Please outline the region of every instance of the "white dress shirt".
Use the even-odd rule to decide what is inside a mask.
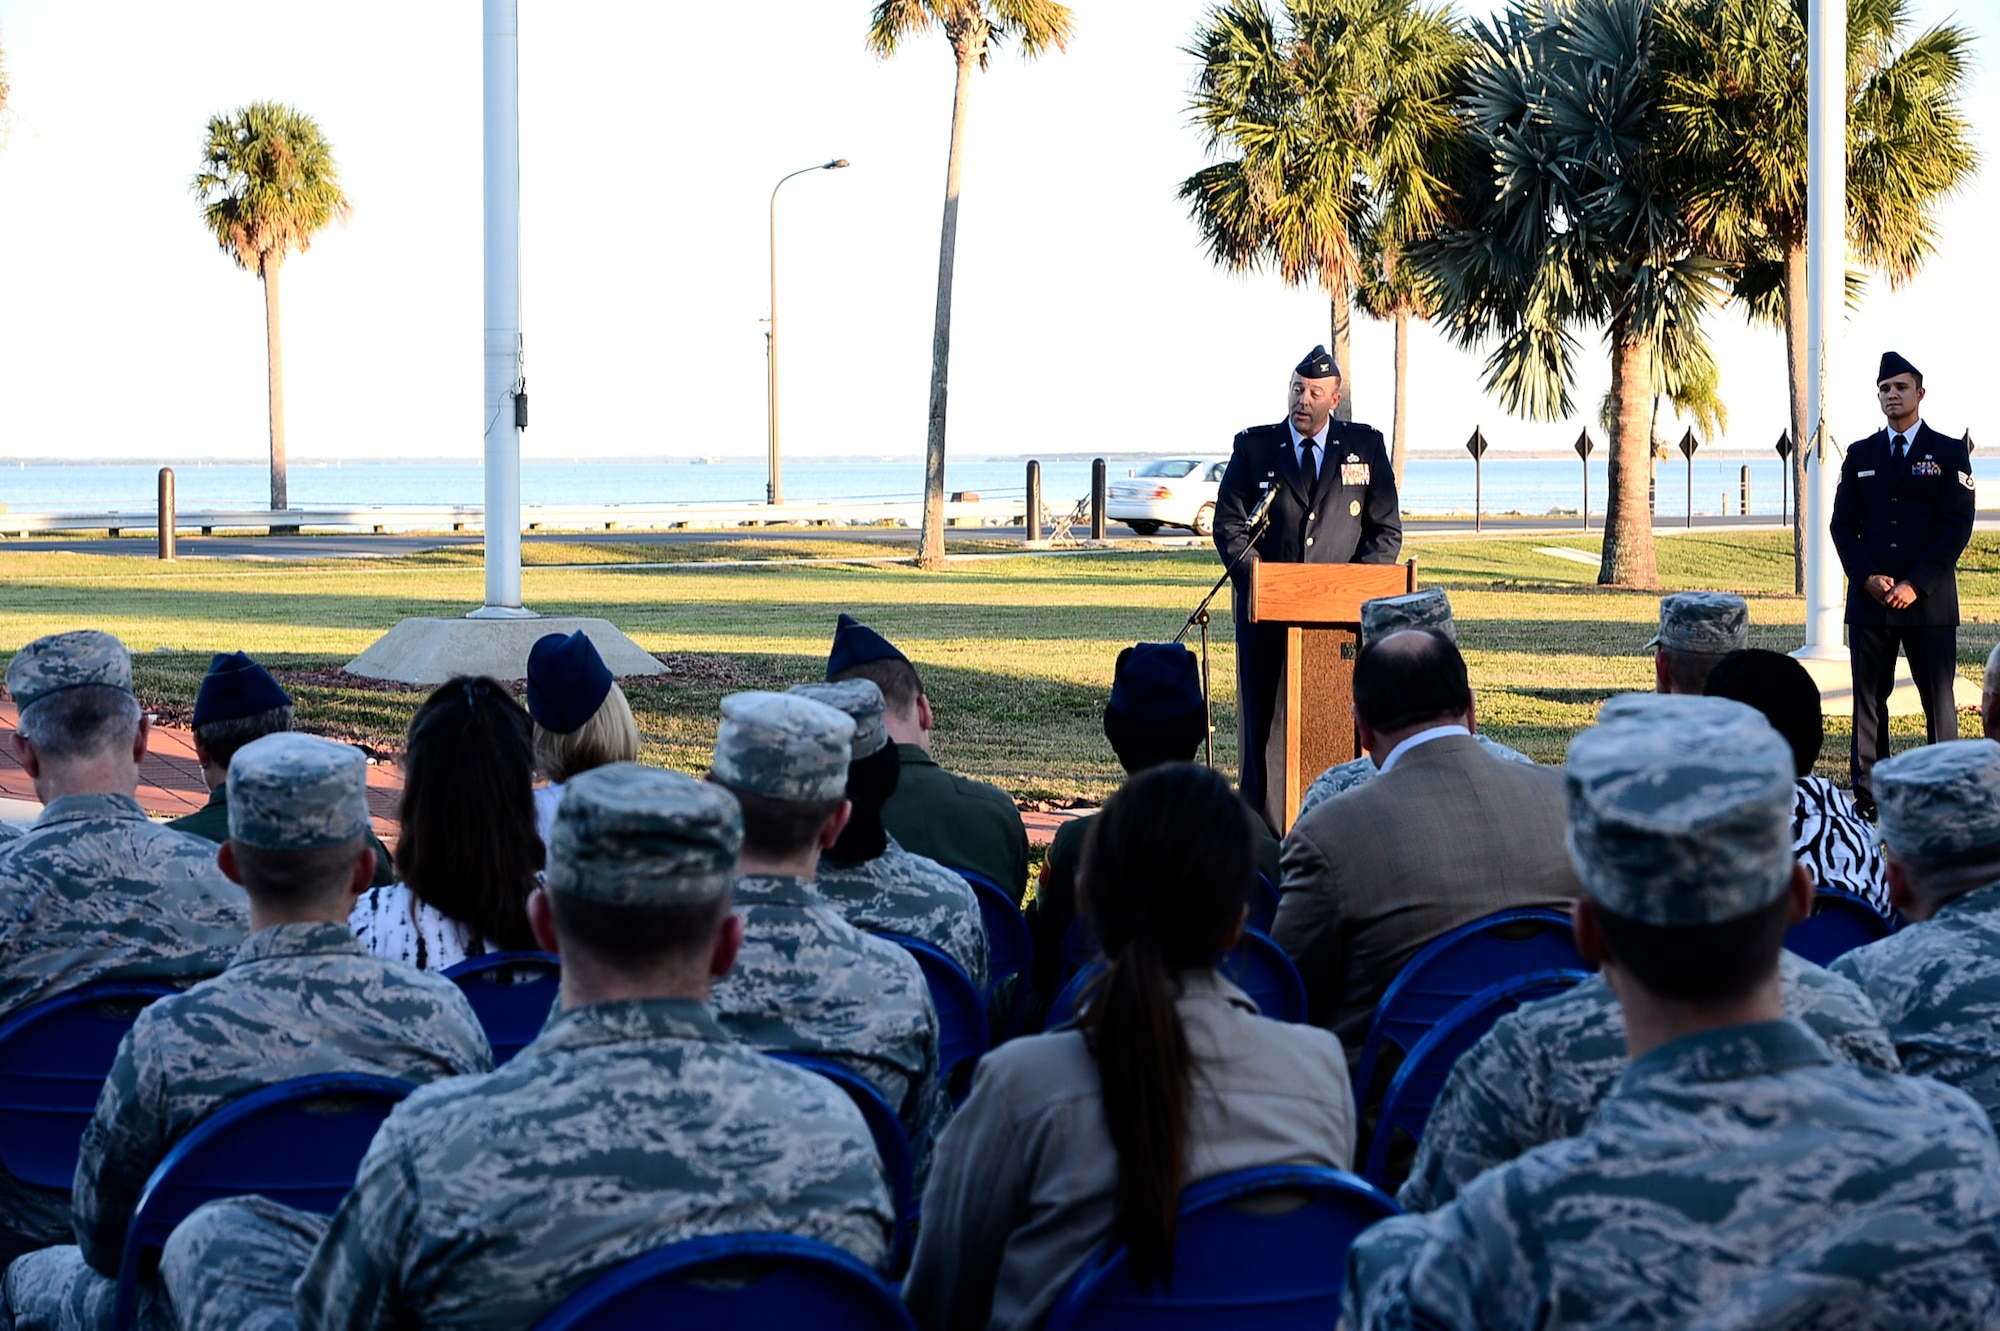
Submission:
[[[1423,730],[1406,738],[1395,746],[1382,760],[1379,767],[1380,772],[1386,774],[1404,753],[1416,747],[1431,741],[1454,735],[1470,736],[1471,732],[1466,726],[1455,724],[1445,724]]]
[[[1304,441],[1309,438],[1313,440],[1318,450],[1318,462],[1320,474],[1324,473],[1327,458],[1326,445],[1332,418],[1327,421],[1316,434],[1309,436],[1302,435],[1288,419],[1287,426],[1290,433],[1296,462],[1303,471],[1304,460]]]

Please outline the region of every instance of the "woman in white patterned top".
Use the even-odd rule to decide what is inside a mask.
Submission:
[[[1818,688],[1805,668],[1790,656],[1759,649],[1732,652],[1716,665],[1705,686],[1706,694],[1737,700],[1760,710],[1791,746],[1798,775],[1795,791],[1793,838],[1795,856],[1812,872],[1819,886],[1843,889],[1865,899],[1886,917],[1891,913],[1884,868],[1873,828],[1856,813],[1847,793],[1825,779],[1811,774],[1823,745],[1824,728]]]
[[[488,952],[537,950],[524,905],[544,866],[544,846],[536,831],[532,787],[533,761],[530,718],[499,681],[486,677],[456,677],[435,691],[413,717],[406,743],[400,837],[395,856],[404,881],[365,893],[350,915],[350,925],[368,952],[435,972]]]

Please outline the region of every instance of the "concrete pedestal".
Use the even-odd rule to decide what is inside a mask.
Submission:
[[[456,675],[486,675],[503,680],[524,679],[531,646],[545,634],[583,631],[616,677],[663,674],[667,668],[608,621],[592,618],[534,617],[526,618],[406,618],[344,668],[350,674],[411,684],[441,684]]]
[[[1846,659],[1815,659],[1798,657],[1820,689],[1823,714],[1829,717],[1852,719],[1853,711],[1853,695],[1850,662]],[[1895,686],[1889,701],[1889,712],[1892,717],[1922,715],[1923,707],[1906,660],[1899,654],[1896,665]],[[1980,704],[1980,687],[1959,675],[1953,683],[1957,709],[1978,708]]]

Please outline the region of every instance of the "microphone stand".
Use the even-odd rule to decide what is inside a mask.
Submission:
[[[1205,763],[1213,769],[1213,724],[1209,656],[1209,640],[1210,606],[1224,585],[1228,583],[1269,524],[1271,503],[1268,498],[1259,505],[1248,526],[1243,547],[1190,615],[1172,641],[1181,643],[1190,631],[1199,628],[1201,664],[1201,677],[1205,716],[1207,724],[1204,740]],[[1275,491],[1267,491],[1267,496],[1274,496]]]

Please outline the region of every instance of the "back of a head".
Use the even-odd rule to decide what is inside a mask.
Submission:
[[[8,667],[5,681],[18,709],[17,731],[35,747],[42,761],[79,762],[95,759],[116,749],[129,749],[136,740],[142,714],[133,691],[129,653],[117,638],[96,630],[79,630],[49,635],[30,642],[16,652]]]
[[[413,717],[407,737],[397,864],[417,898],[472,930],[476,937],[503,950],[531,950],[535,945],[524,905],[546,860],[533,809],[531,719],[500,682],[487,677],[456,677],[433,692]]]
[[[676,773],[624,763],[591,769],[565,786],[551,838],[546,886],[563,955],[628,975],[703,955],[728,907],[730,882],[742,842],[742,822],[736,800],[723,788]]]
[[[889,714],[900,717],[913,713],[923,692],[919,676],[910,660],[882,635],[843,612],[839,617],[825,672],[826,681],[830,683],[854,679],[869,680],[881,690]]]
[[[227,788],[229,846],[240,880],[252,899],[267,907],[295,908],[323,906],[345,913],[358,859],[367,845],[370,823],[366,794],[367,759],[358,748],[311,736],[280,731],[243,745],[230,765]]]
[[[1121,650],[1115,665],[1113,689],[1104,711],[1103,725],[1106,736],[1127,772],[1137,773],[1168,762],[1192,762],[1208,732],[1208,712],[1194,655],[1180,643],[1139,643]]]
[[[880,814],[900,782],[901,758],[886,729],[886,701],[879,687],[866,678],[855,677],[837,681],[793,686],[787,693],[823,703],[845,713],[855,722],[845,792],[853,813],[835,844],[826,851],[828,858],[845,863],[859,863],[877,858],[886,851],[887,837]]]
[[[1099,1068],[1106,1119],[1119,1161],[1113,1236],[1127,1248],[1132,1269],[1142,1281],[1171,1274],[1173,1239],[1185,1158],[1193,1076],[1192,1059],[1176,1005],[1182,973],[1214,966],[1237,928],[1256,873],[1257,836],[1252,816],[1225,779],[1204,767],[1172,763],[1134,775],[1089,822],[1077,881],[1083,904],[1110,961],[1080,1021]]]
[[[1789,889],[1795,864],[1790,844],[1794,775],[1791,749],[1758,712],[1732,699],[1629,694],[1571,743],[1565,768],[1570,818],[1569,853],[1614,956],[1642,987],[1665,1000],[1725,1001],[1746,995],[1773,973],[1789,919]]]
[[[293,700],[261,664],[240,651],[214,654],[198,693],[190,726],[211,763],[226,771],[237,751],[258,738],[290,730],[293,722]]]
[[[1660,600],[1659,630],[1646,647],[1663,649],[1673,694],[1701,695],[1710,672],[1728,654],[1746,648],[1748,635],[1748,604],[1743,597],[1728,593],[1696,591],[1669,594]]]
[[[1472,698],[1465,662],[1454,642],[1434,629],[1400,631],[1367,643],[1357,657],[1354,676],[1354,704],[1362,719],[1378,733],[1392,733],[1429,722],[1444,722],[1463,715],[1471,708]]]
[[[629,702],[586,634],[581,629],[569,635],[549,634],[538,640],[530,651],[527,680],[527,709],[533,721],[533,744],[536,766],[549,780],[560,783],[594,767],[637,760],[640,740]]]
[[[1792,748],[1797,777],[1810,775],[1823,747],[1824,723],[1819,688],[1805,667],[1790,656],[1763,649],[1744,649],[1727,654],[1707,676],[1703,691],[1707,696],[1727,698],[1746,704],[1760,711]]]
[[[802,695],[751,691],[725,696],[712,761],[711,778],[735,795],[741,807],[744,848],[749,857],[788,860],[808,851],[844,801],[856,723],[844,711]]]

